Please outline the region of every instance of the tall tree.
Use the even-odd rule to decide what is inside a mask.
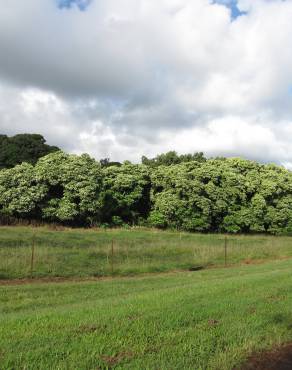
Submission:
[[[36,163],[38,159],[50,153],[58,151],[60,148],[46,144],[46,141],[42,135],[36,134],[19,134],[11,137],[4,135],[0,135],[0,169],[11,168],[18,164],[24,162],[32,164]]]
[[[92,224],[100,221],[100,210],[101,208],[100,195],[102,188],[102,176],[100,164],[88,155],[83,153],[81,156],[71,155],[59,151],[50,154],[40,159],[35,166],[35,174],[37,182],[47,187],[48,191],[42,202],[42,217],[49,221],[58,221],[83,224]]]

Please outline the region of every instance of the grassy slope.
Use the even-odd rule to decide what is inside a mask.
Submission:
[[[94,282],[37,284],[17,286],[0,286],[0,369],[103,369],[107,368],[134,369],[231,369],[238,364],[252,351],[292,340],[292,260],[270,262],[266,264],[235,267],[227,269],[215,269],[192,273],[188,272],[133,278],[127,278]]]
[[[35,258],[34,277],[59,276],[67,277],[72,276],[105,276],[111,274],[111,243],[114,239],[114,275],[126,275],[150,272],[169,271],[177,269],[188,269],[194,266],[215,264],[220,265],[224,264],[224,235],[209,235],[185,233],[148,231],[140,229],[97,230],[66,229],[61,231],[55,231],[47,228],[11,227],[0,227],[0,279],[21,278],[30,276],[31,244],[35,232]],[[292,238],[257,235],[250,236],[228,236],[228,264],[259,259],[271,259],[292,256]]]

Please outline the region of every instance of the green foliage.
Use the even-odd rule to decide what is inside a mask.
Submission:
[[[243,233],[253,232],[292,233],[292,172],[275,165],[265,165],[238,158],[218,158],[206,160],[201,154],[178,156],[174,151],[158,156],[152,160],[143,159],[143,164],[133,164],[126,160],[123,164],[103,160],[99,163],[85,154],[78,156],[57,151],[39,159],[35,166],[26,163],[0,172],[0,214],[17,218],[38,219],[74,225],[148,225],[160,228],[171,228],[189,231]]]
[[[101,200],[100,202],[101,184],[102,178],[100,165],[86,154],[79,156],[73,155],[69,155],[60,151],[44,157],[40,159],[35,167],[37,181],[47,187],[48,191],[42,205],[43,218],[52,221],[83,221],[93,222],[100,219]]]
[[[116,216],[112,216],[112,222],[113,226],[120,227],[124,225],[124,223],[122,219],[120,218],[122,217]]]
[[[199,162],[205,162],[206,160],[203,153],[201,152],[196,153],[192,154],[186,154],[178,155],[177,152],[173,151],[169,151],[169,152],[158,155],[155,158],[149,159],[145,156],[142,156],[142,164],[144,164],[151,167],[157,167],[162,165],[169,166],[173,164],[176,164],[190,162],[194,161]]]
[[[159,166],[152,171],[151,184],[152,184],[151,197],[153,208],[164,218],[166,226],[178,228],[190,231],[224,231],[232,233],[243,232],[290,232],[291,228],[292,212],[291,204],[292,200],[292,174],[283,168],[272,165],[261,165],[255,162],[235,158],[223,160],[219,159],[212,159],[201,163],[193,162],[170,166]]]
[[[165,216],[160,212],[157,210],[152,210],[148,218],[149,225],[156,228],[160,228],[162,229],[166,228],[167,224],[167,220]]]
[[[123,222],[130,223],[137,223],[139,216],[144,217],[148,214],[150,205],[150,198],[149,194],[150,190],[150,180],[149,171],[147,167],[143,165],[134,165],[130,163],[125,163],[120,166],[111,166],[103,169],[103,202],[102,217],[104,221],[116,223],[117,222],[113,222],[113,217],[119,217]]]
[[[9,137],[5,135],[0,135],[0,169],[7,168],[11,168],[18,164],[25,162],[35,164],[39,158],[44,156],[48,154],[59,150],[59,148],[45,144],[45,140],[42,135],[36,134],[19,134],[12,137]]]
[[[15,166],[14,168],[0,171],[0,211],[2,215],[17,216],[24,218],[38,217],[38,206],[44,198],[48,190],[45,184],[40,183],[36,181],[35,168],[31,165],[27,163]]]
[[[110,161],[110,159],[109,158],[105,158],[100,160],[100,165],[103,167],[117,166],[121,166],[121,163],[116,161]]]

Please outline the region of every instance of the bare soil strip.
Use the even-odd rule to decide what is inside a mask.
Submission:
[[[257,353],[250,356],[247,361],[239,370],[292,370],[292,344],[287,344],[283,346],[278,347],[266,352]]]
[[[141,279],[149,277],[153,277],[169,275],[173,275],[178,273],[182,273],[189,272],[186,270],[171,270],[173,271],[150,273],[146,273],[135,275],[129,275],[121,276],[117,275],[111,276],[89,277],[42,277],[30,278],[8,279],[0,279],[0,286],[10,286],[32,284],[36,284],[57,283],[75,283],[105,281],[117,280],[126,279],[126,280],[131,279]]]
[[[266,264],[273,261],[277,261],[288,260],[292,259],[292,257],[288,256],[282,256],[275,259],[264,259],[244,260],[240,263],[234,264],[229,264],[225,266],[220,265],[212,264],[205,266],[197,266],[186,270],[178,269],[162,272],[151,272],[143,273],[135,275],[125,275],[103,276],[93,277],[95,276],[81,277],[40,277],[30,278],[8,279],[0,279],[0,286],[17,285],[31,284],[52,283],[77,282],[100,281],[105,280],[139,278],[147,277],[151,276],[170,275],[178,273],[195,272],[205,270],[214,269],[229,268],[233,268],[246,265],[257,265]]]

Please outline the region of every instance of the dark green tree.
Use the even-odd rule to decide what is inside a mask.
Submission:
[[[42,135],[36,134],[19,134],[11,137],[4,135],[0,135],[0,169],[11,168],[18,164],[24,162],[32,164],[36,163],[38,159],[50,153],[58,151],[60,148],[46,144],[46,141]]]
[[[110,158],[103,158],[105,159],[101,159],[100,162],[101,167],[107,167],[116,166],[120,167],[122,164],[119,162],[115,161],[111,161]]]
[[[114,223],[121,222],[130,224],[134,224],[138,222],[139,218],[147,218],[150,210],[150,182],[149,169],[143,165],[136,165],[126,162],[119,166],[111,166],[103,169],[103,201],[102,218],[105,223]]]

